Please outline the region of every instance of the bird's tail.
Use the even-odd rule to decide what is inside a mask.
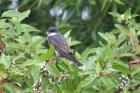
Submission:
[[[84,65],[78,61],[73,55],[74,54],[71,54],[67,57],[70,57],[68,59],[73,62],[74,62],[74,65],[75,63],[78,67],[82,67]]]

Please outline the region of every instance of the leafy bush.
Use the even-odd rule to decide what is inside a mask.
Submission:
[[[116,20],[115,27],[111,32],[107,33],[103,33],[99,32],[98,34],[103,38],[106,43],[99,41],[101,47],[93,48],[88,48],[84,50],[81,55],[76,51],[75,54],[79,60],[83,62],[86,68],[82,70],[78,68],[73,64],[71,64],[68,60],[60,58],[55,56],[54,47],[46,48],[43,44],[46,38],[39,35],[41,32],[37,29],[29,25],[22,22],[30,13],[30,9],[22,13],[16,10],[10,10],[3,13],[0,20],[0,50],[1,54],[0,59],[0,90],[7,93],[32,93],[36,92],[41,93],[103,93],[101,92],[107,93],[111,93],[123,91],[126,93],[138,93],[140,90],[139,85],[140,85],[139,81],[139,77],[140,69],[132,63],[139,63],[139,40],[138,40],[140,28],[139,23],[136,22],[134,18],[137,15],[131,15],[131,8],[123,14],[109,13],[114,16],[114,20]],[[64,35],[68,41],[71,46],[81,43],[77,41],[73,41],[70,36],[69,38],[70,30]]]

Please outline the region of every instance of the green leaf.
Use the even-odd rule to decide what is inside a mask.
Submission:
[[[111,2],[107,1],[109,0],[104,0],[101,8],[101,12],[103,12],[103,10],[104,10],[106,5]]]
[[[2,67],[4,66],[0,64],[0,77],[5,78],[8,76],[7,71],[5,68],[6,67]]]
[[[117,18],[121,15],[119,13],[115,12],[110,12],[108,13],[114,17],[118,17]]]
[[[5,85],[3,86],[5,90],[9,92],[10,93],[14,93],[16,88],[13,87],[13,85],[7,82],[3,84]],[[17,89],[16,92],[18,91]]]
[[[72,30],[70,30],[63,35],[65,36],[63,37],[68,38]]]
[[[120,34],[117,40],[116,45],[118,45],[118,46],[125,40],[125,36],[122,34]]]
[[[19,76],[24,76],[24,73],[18,69],[13,69],[10,71],[10,75],[12,78],[16,78],[14,79],[21,77]]]
[[[51,46],[46,53],[43,53],[43,54],[39,56],[40,61],[43,61],[41,62],[48,60],[48,59],[53,57],[55,52],[55,50],[53,46]]]
[[[39,32],[39,30],[32,26],[25,24],[20,24],[21,26],[22,31],[20,32]]]
[[[4,54],[3,53],[0,59],[0,63],[4,65],[6,68],[7,69],[10,67],[11,63],[9,56],[7,56]]]
[[[124,14],[124,18],[127,20],[131,18],[131,8],[127,10]]]
[[[0,28],[1,29],[8,28],[9,26],[9,24],[4,21],[6,20],[0,20],[0,25],[1,23]]]
[[[100,66],[99,62],[97,62],[96,67],[96,73],[99,74],[102,70],[101,66]]]
[[[35,63],[35,61],[30,59],[27,60],[20,65],[21,66],[28,66],[36,64]]]
[[[31,74],[33,78],[34,81],[39,80],[40,74],[40,66],[36,65],[34,65],[31,70]]]
[[[98,34],[105,40],[110,44],[115,44],[116,42],[116,37],[111,33],[104,33],[106,34],[102,33],[99,32]]]
[[[81,87],[84,88],[85,88],[93,82],[96,78],[95,76],[91,75],[90,75],[87,77],[86,78],[83,82],[82,80]]]
[[[95,62],[97,59],[97,57],[95,56],[91,57],[90,56],[85,64],[87,69],[90,69],[88,70],[93,69],[91,70],[95,69],[95,64],[96,66]],[[94,71],[91,72],[94,73]]]
[[[131,76],[133,77],[138,74],[140,73],[140,68],[138,68],[136,69],[131,72]]]
[[[25,32],[23,36],[23,37],[25,40],[25,41],[30,43],[31,41],[31,37],[29,33],[27,32]]]
[[[107,88],[112,88],[116,86],[112,79],[109,77],[105,76],[100,78],[103,83],[103,85],[104,83]]]
[[[128,74],[129,73],[129,69],[128,65],[125,64],[121,61],[117,60],[113,60],[113,66],[112,64],[113,68],[114,68],[123,73]]]
[[[64,93],[64,92],[59,84],[55,85],[54,84],[54,88],[56,92],[57,93]]]
[[[84,60],[88,58],[88,55],[95,53],[95,50],[97,49],[91,48],[86,48],[81,55],[82,56],[82,60],[83,58]]]
[[[46,39],[40,36],[32,36],[32,42],[30,42],[30,43],[32,47],[41,46],[42,44],[45,40]]]
[[[29,13],[30,15],[30,10],[26,10],[28,11],[25,11],[22,13],[21,14],[18,18],[19,22],[20,22],[27,17],[28,17]]]
[[[59,62],[58,60],[59,64],[58,65],[60,69],[67,71],[69,71],[69,69],[67,65],[68,64],[63,63],[65,62]]]
[[[119,4],[124,5],[125,3],[121,0],[114,0]]]
[[[24,11],[26,12],[21,13],[16,10],[9,10],[5,12],[2,14],[2,17],[17,17],[19,22],[20,22],[27,17],[28,17],[29,13],[30,15],[30,10]]]
[[[9,10],[7,11],[3,13],[2,12],[2,17],[18,17],[23,13],[21,13],[16,10]]]
[[[61,74],[60,73],[58,69],[55,64],[47,64],[47,69],[49,72],[51,74],[56,77],[57,77]]]
[[[98,33],[104,40],[109,41],[106,34],[98,32]]]
[[[73,46],[81,43],[83,42],[75,41],[71,41],[70,44],[70,46]]]
[[[22,43],[24,41],[20,42],[20,44],[16,44],[17,43],[9,42],[6,44],[7,45],[7,51],[9,50],[11,53],[13,50],[17,50],[18,51],[19,49],[24,49],[25,46],[22,46]],[[19,40],[19,39],[18,39]],[[18,42],[19,42],[19,41]]]

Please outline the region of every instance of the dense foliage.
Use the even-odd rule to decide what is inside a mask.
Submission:
[[[58,0],[26,0],[12,1],[7,1],[1,0],[1,11],[2,11],[0,19],[0,93],[118,93],[122,92],[127,93],[139,93],[140,89],[140,84],[139,80],[140,70],[139,66],[140,60],[139,58],[140,54],[140,42],[139,44],[140,29],[139,16],[135,14],[140,12],[139,7],[134,5],[138,5],[138,0],[133,1],[131,0],[64,0],[66,1]],[[69,45],[74,49],[73,53],[85,66],[85,68],[80,69],[76,66],[67,60],[59,57],[55,52],[54,47],[48,47],[46,40],[47,38],[44,34],[50,26],[56,25],[59,29],[64,35],[67,40]]]
[[[96,34],[100,31],[101,32],[108,32],[112,30],[114,26],[114,22],[116,22],[113,17],[107,13],[111,12],[115,13],[117,12],[122,13],[131,7],[134,14],[139,14],[140,12],[139,4],[140,2],[139,0],[75,0],[26,0],[1,0],[0,7],[0,11],[1,13],[6,10],[10,9],[14,9],[18,8],[18,10],[25,11],[30,9],[32,11],[31,12],[28,18],[24,20],[26,23],[30,23],[33,26],[44,32],[48,29],[47,28],[53,25],[57,25],[61,30],[61,32],[65,32],[71,29],[72,31],[71,35],[79,41],[84,42],[81,47],[77,46],[76,49],[83,52],[83,48],[87,48],[84,46],[98,46],[99,42],[97,41],[102,38]],[[139,20],[139,18],[136,19]]]

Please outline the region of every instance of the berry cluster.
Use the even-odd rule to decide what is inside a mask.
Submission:
[[[64,80],[66,80],[68,75],[65,73],[61,73],[60,77],[50,77],[49,81],[51,82],[49,83],[55,84],[59,83]]]
[[[118,86],[119,90],[122,91],[123,91],[124,88],[129,86],[129,82],[130,80],[128,76],[122,74],[119,76],[120,84]]]

